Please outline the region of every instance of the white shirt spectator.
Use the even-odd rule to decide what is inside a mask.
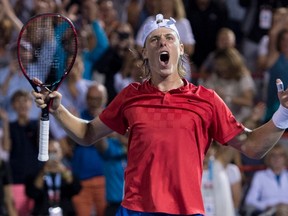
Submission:
[[[258,171],[255,173],[249,190],[244,203],[248,206],[252,206],[260,210],[264,210],[270,207],[275,206],[280,203],[284,204],[288,204],[288,174],[287,170],[281,172],[278,183],[275,175],[271,169],[265,169],[267,170]]]
[[[230,185],[232,185],[240,181],[241,181],[242,177],[241,176],[241,172],[238,166],[234,164],[231,163],[226,166],[226,172],[228,176],[228,178]]]

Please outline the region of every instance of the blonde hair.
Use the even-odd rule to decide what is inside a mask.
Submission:
[[[228,34],[226,35],[230,34],[234,36],[235,38],[235,33],[230,29],[226,27],[222,27],[224,28],[220,28],[217,34],[217,36],[221,35],[222,34]]]
[[[284,146],[283,144],[279,143],[277,143],[266,155],[264,159],[265,164],[269,167],[270,161],[270,160],[272,156],[275,151],[279,151],[284,155],[286,163],[287,166],[288,164],[287,165],[288,159],[287,149]]]
[[[225,49],[216,51],[214,60],[221,59],[223,59],[231,72],[230,74],[229,72],[230,78],[238,80],[245,74],[250,73],[244,61],[242,56],[236,48],[227,48]]]

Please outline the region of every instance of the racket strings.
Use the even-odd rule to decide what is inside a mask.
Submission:
[[[77,51],[77,43],[74,30],[70,23],[61,16],[41,16],[29,21],[23,31],[22,36],[20,39],[20,45],[19,55],[22,66],[25,71],[27,76],[31,79],[36,78],[47,86],[52,86],[58,84],[62,78],[72,67]]]

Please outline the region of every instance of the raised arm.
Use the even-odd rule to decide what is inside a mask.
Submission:
[[[275,63],[279,56],[282,51],[279,44],[281,39],[278,35],[285,29],[286,29],[288,22],[288,12],[286,8],[278,8],[273,14],[273,21],[272,26],[269,31],[268,34],[269,37],[268,50],[266,61],[266,68],[271,68]]]
[[[62,96],[59,92],[55,91],[47,95],[42,93],[32,92],[33,97],[34,96],[37,106],[41,108],[45,108],[47,106],[46,102],[49,98],[51,101],[49,109],[50,112],[56,119],[71,138],[76,142],[83,145],[89,145],[93,144],[101,138],[109,134],[113,131],[107,126],[97,117],[91,121],[87,121],[79,118],[73,115],[61,104],[61,100]]]
[[[3,8],[1,9],[0,10],[4,10],[3,11],[7,16],[13,23],[15,28],[18,31],[16,32],[20,32],[21,28],[22,28],[23,24],[21,21],[16,15],[11,5],[9,0],[0,0],[0,3],[2,3]]]
[[[286,128],[288,128],[288,89],[284,90],[282,82],[278,79],[277,81],[278,95],[279,100],[281,105],[280,106],[273,116],[272,119],[263,125],[253,130],[246,129],[243,133],[235,137],[235,138],[228,142],[228,145],[234,147],[249,157],[257,159],[264,157],[267,152],[276,144],[283,134]]]

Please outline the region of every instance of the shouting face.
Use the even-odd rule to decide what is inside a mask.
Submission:
[[[172,74],[178,75],[178,64],[180,57],[184,52],[183,44],[181,44],[176,32],[168,28],[159,28],[153,31],[147,38],[145,43],[145,47],[143,51],[143,57],[148,60],[150,69],[151,71],[151,75],[154,76],[157,74],[163,77],[168,76]]]

